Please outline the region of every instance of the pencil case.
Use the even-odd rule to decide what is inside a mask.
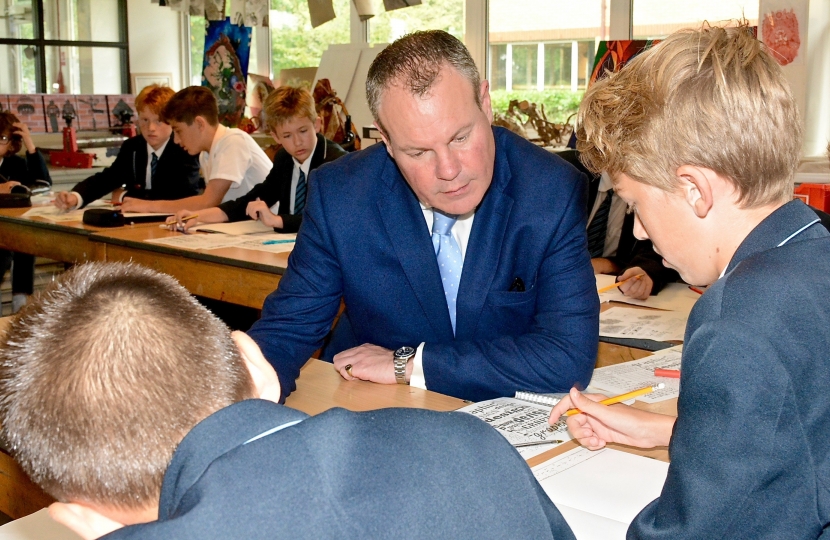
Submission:
[[[120,211],[116,210],[100,208],[94,208],[84,211],[82,221],[85,224],[100,227],[120,227],[125,225],[125,220],[124,216]]]

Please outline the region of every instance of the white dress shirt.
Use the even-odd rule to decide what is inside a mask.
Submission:
[[[170,140],[169,137],[161,146],[158,150],[154,150],[151,145],[147,142],[147,156],[148,154],[145,181],[145,189],[150,190],[152,189],[152,171],[151,167],[152,161],[152,154],[155,154],[160,161],[160,159]],[[122,194],[122,200],[124,195]]]

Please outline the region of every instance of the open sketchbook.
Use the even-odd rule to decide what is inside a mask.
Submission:
[[[592,451],[579,447],[531,468],[546,493],[557,507],[579,540],[623,540],[629,525],[641,510],[660,495],[668,470],[668,463],[608,448],[596,451]]]

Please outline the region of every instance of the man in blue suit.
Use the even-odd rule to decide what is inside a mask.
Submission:
[[[408,383],[474,401],[513,394],[517,390],[553,392],[588,383],[597,351],[598,300],[585,240],[585,178],[565,161],[500,128],[491,127],[492,114],[487,80],[483,82],[465,46],[444,31],[427,31],[407,35],[381,51],[369,70],[366,95],[384,142],[320,168],[311,177],[303,225],[278,290],[266,299],[262,318],[248,331],[280,374],[284,395],[293,390],[301,366],[323,343],[343,298],[346,308],[325,349],[344,378],[391,384]]]
[[[586,448],[597,449],[610,442],[642,447],[669,446],[671,462],[661,496],[643,509],[628,529],[628,538],[648,540],[826,538],[830,535],[830,309],[830,236],[814,211],[793,197],[793,179],[801,152],[802,131],[796,102],[775,57],[745,28],[705,27],[699,31],[685,30],[672,35],[587,91],[581,107],[578,135],[581,158],[591,171],[609,171],[617,193],[635,212],[634,235],[653,241],[654,249],[691,285],[711,285],[692,309],[686,329],[676,418],[621,405],[603,406],[574,390],[550,412],[554,422],[570,405],[582,411],[568,419],[569,430]]]

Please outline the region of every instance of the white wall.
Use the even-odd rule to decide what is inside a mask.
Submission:
[[[172,88],[177,91],[188,84],[182,81],[182,58],[183,54],[182,47],[183,39],[182,32],[181,13],[152,3],[148,0],[127,0],[129,55],[131,74],[140,73],[172,73]]]

